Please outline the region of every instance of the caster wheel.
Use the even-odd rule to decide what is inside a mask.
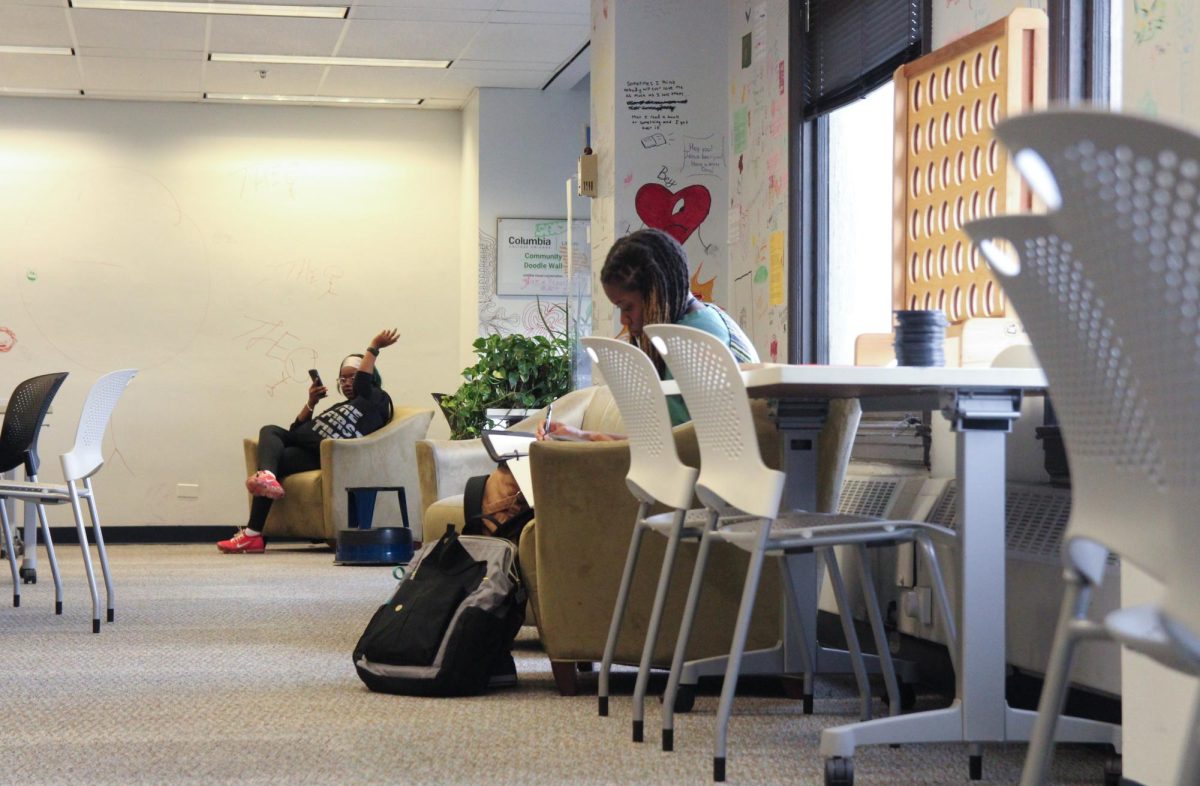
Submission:
[[[677,689],[674,705],[674,713],[686,713],[691,712],[694,707],[696,694],[696,685],[680,684]]]
[[[35,568],[20,568],[19,575],[23,583],[28,584],[37,584],[37,573]]]
[[[825,786],[853,786],[853,764],[852,759],[836,757],[826,759],[825,774]]]
[[[1104,782],[1105,786],[1119,786],[1122,782],[1122,777],[1123,769],[1121,756],[1114,756],[1105,761],[1104,767]]]
[[[904,712],[909,712],[915,707],[916,699],[915,689],[912,683],[898,681],[898,687],[901,703],[901,710]],[[889,706],[889,700],[885,689],[881,698],[885,706]]]

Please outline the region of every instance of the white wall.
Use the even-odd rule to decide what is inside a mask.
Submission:
[[[505,333],[545,334],[535,298],[496,294],[497,218],[566,218],[566,180],[575,174],[578,156],[582,153],[589,116],[589,93],[587,81],[570,91],[545,91],[487,88],[478,91],[478,202],[476,243],[478,250],[478,334]],[[573,218],[589,219],[590,199],[572,195]],[[541,308],[556,329],[555,312]],[[586,255],[587,245],[585,237],[574,244]],[[587,258],[575,260],[586,266]]]
[[[730,151],[728,233],[729,257],[729,305],[732,314],[753,340],[763,360],[787,362],[788,327],[787,298],[789,283],[787,273],[789,163],[788,78],[788,1],[772,0],[757,3],[730,3],[728,8],[729,26],[727,65],[730,88]],[[749,63],[743,60],[743,42],[749,43]]]
[[[96,375],[129,365],[142,370],[116,411],[106,449],[107,465],[97,480],[108,524],[241,524],[247,512],[241,440],[266,423],[289,423],[306,399],[307,367],[316,366],[330,383],[344,354],[362,350],[376,330],[396,325],[404,337],[378,361],[387,388],[398,405],[431,406],[429,390],[447,387],[457,378],[461,144],[459,112],[208,106],[179,104],[0,99],[0,325],[16,337],[10,351],[0,354],[5,390],[23,378],[53,370],[71,371],[42,440],[47,478],[58,474],[54,457],[69,445],[83,395]],[[177,483],[199,483],[199,499],[178,499]]]
[[[683,242],[692,272],[692,289],[703,298],[729,308],[728,193],[729,148],[726,52],[728,36],[727,5],[719,0],[593,0],[592,79],[593,139],[600,170],[597,186],[599,197],[594,205],[592,246],[596,272],[614,240],[646,225],[665,229]],[[594,333],[615,336],[620,328],[607,301],[597,295]]]

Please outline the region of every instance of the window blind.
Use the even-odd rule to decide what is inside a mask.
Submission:
[[[805,120],[824,114],[850,102],[890,80],[897,67],[920,56],[925,50],[924,34],[930,13],[929,0],[795,0],[791,8],[803,16],[800,46],[802,54],[801,88],[803,105],[801,113]]]

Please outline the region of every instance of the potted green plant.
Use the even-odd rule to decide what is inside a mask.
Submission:
[[[478,338],[472,344],[479,361],[462,371],[464,382],[454,394],[441,399],[441,406],[450,424],[452,440],[479,437],[486,425],[486,409],[539,409],[569,391],[571,376],[569,343],[565,333],[552,333],[550,337],[540,335],[494,334]]]

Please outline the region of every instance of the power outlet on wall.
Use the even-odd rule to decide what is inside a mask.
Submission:
[[[199,484],[189,483],[177,483],[177,498],[193,499],[200,497],[200,488]]]

